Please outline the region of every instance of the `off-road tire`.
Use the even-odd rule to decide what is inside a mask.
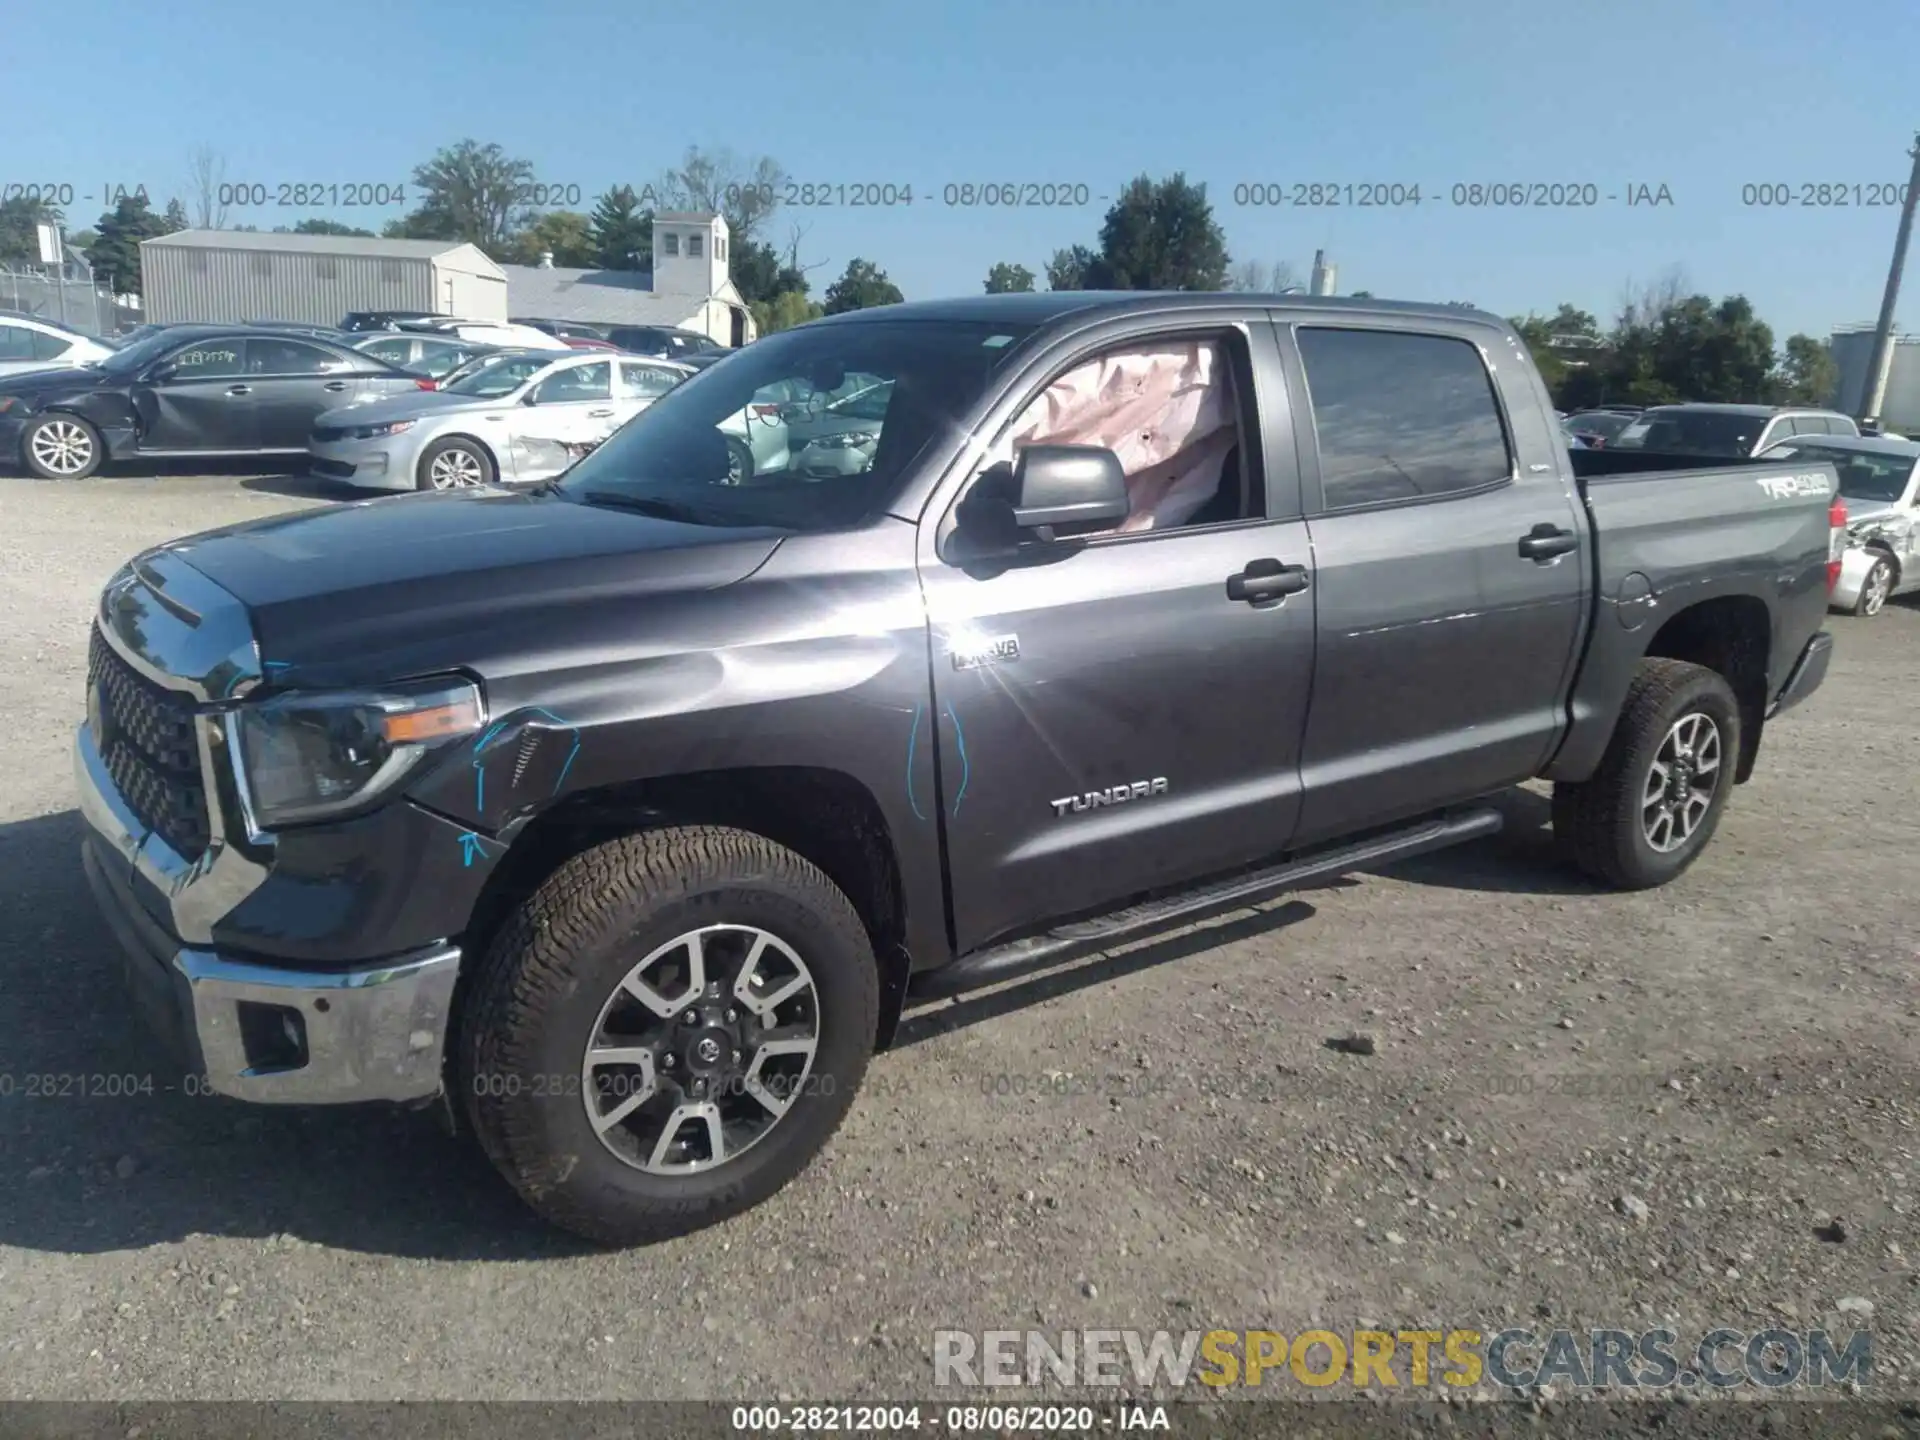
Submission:
[[[1655,888],[1672,880],[1689,867],[1709,842],[1731,791],[1742,742],[1739,705],[1724,677],[1704,667],[1671,659],[1644,659],[1630,686],[1611,740],[1595,774],[1584,782],[1554,784],[1551,817],[1556,838],[1576,865],[1593,879],[1617,890]],[[1675,723],[1691,713],[1704,713],[1719,730],[1719,773],[1710,805],[1692,834],[1676,849],[1662,853],[1648,840],[1642,823],[1641,800],[1656,755]]]
[[[623,1246],[653,1242],[705,1227],[760,1203],[794,1178],[833,1135],[850,1106],[873,1051],[878,1019],[879,975],[867,933],[848,898],[814,864],[762,837],[735,828],[699,827],[642,831],[601,844],[565,862],[509,916],[487,947],[461,1016],[455,1077],[469,1122],[489,1157],[527,1204],[552,1223],[599,1243]],[[682,933],[719,924],[753,925],[777,935],[806,959],[819,997],[819,1040],[808,1084],[763,1139],[709,1171],[685,1175],[650,1174],[613,1156],[594,1132],[576,1085],[585,1044],[608,994],[643,956]]]

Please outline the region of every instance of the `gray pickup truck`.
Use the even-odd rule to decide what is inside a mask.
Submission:
[[[210,1092],[266,1103],[435,1103],[551,1221],[607,1243],[634,1243],[703,1225],[770,1196],[826,1143],[907,1002],[988,987],[1138,936],[1496,830],[1495,793],[1537,777],[1553,782],[1552,821],[1573,863],[1612,888],[1661,885],[1697,858],[1774,717],[1822,683],[1832,642],[1820,629],[1846,531],[1831,465],[1569,451],[1528,351],[1501,320],[1459,308],[1248,295],[1047,293],[885,307],[777,333],[693,377],[553,482],[348,503],[181,539],[134,558],[102,593],[76,754],[87,871],[147,1008]],[[844,473],[737,467],[724,428],[777,393],[834,393],[851,373],[891,384]]]

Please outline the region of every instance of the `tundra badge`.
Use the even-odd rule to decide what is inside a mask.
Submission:
[[[1063,817],[1070,813],[1080,813],[1167,793],[1168,781],[1163,777],[1115,786],[1051,801],[1056,817]]]
[[[964,638],[956,636],[953,640],[950,649],[953,667],[957,670],[967,670],[1019,660],[1020,652],[1018,636],[1013,634],[987,637],[971,636]]]

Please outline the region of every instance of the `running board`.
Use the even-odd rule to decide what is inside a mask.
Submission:
[[[1054,928],[1040,934],[976,952],[913,977],[908,993],[911,1002],[948,998],[998,984],[1126,943],[1152,932],[1169,929],[1261,903],[1309,883],[1374,868],[1499,832],[1505,820],[1501,812],[1489,806],[1451,812],[1412,826],[1292,859],[1279,865]]]

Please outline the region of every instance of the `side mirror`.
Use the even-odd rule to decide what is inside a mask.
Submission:
[[[1127,519],[1129,502],[1124,469],[1114,451],[1097,446],[1031,445],[1022,450],[1013,467],[1013,521],[1016,526],[1044,540],[1052,540],[1063,532],[1070,534],[1113,526]]]
[[[175,363],[169,361],[160,363],[149,369],[144,377],[145,383],[153,384],[162,383],[176,377],[179,373],[180,367]]]

